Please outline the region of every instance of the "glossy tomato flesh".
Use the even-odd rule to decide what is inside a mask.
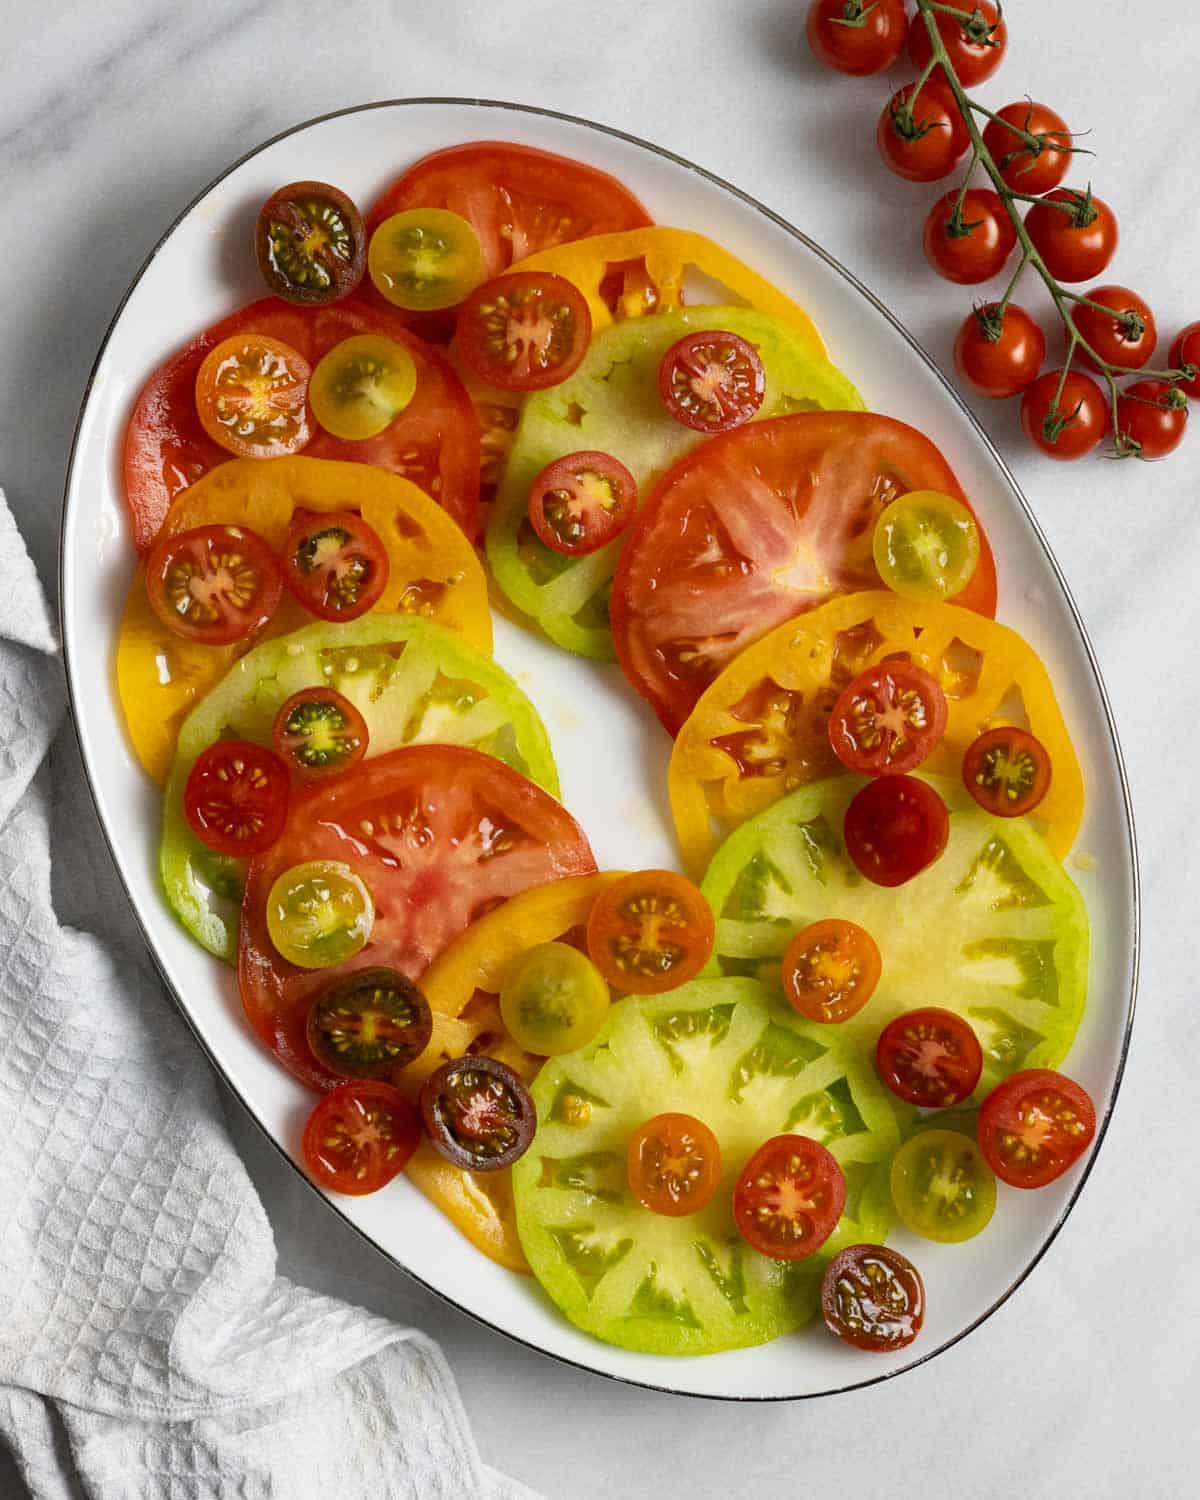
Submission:
[[[528,506],[530,522],[539,539],[552,550],[564,556],[584,555],[598,550],[627,528],[637,508],[637,483],[627,468],[609,453],[589,450],[568,454],[549,463],[531,484]]]
[[[590,957],[606,980],[622,994],[657,994],[672,989],[699,975],[711,955],[715,932],[713,914],[698,887],[681,875],[667,870],[648,870],[625,876],[604,890],[592,907],[587,926],[587,944]]]
[[[395,1069],[404,1067],[423,1052],[432,1036],[432,1014],[427,1000],[414,983],[394,969],[372,968],[355,971],[336,980],[315,998],[307,1020],[307,1038],[314,1057],[332,1073],[352,1077],[390,1078]]]
[[[1002,726],[979,735],[964,754],[962,773],[965,786],[975,800],[987,811],[995,816],[1010,817],[1021,816],[1035,809],[1043,799],[1051,784],[1052,768],[1049,752],[1034,735],[1016,726]]]
[[[206,354],[195,376],[195,403],[201,426],[212,441],[236,457],[268,459],[294,454],[306,447],[313,433],[306,399],[311,368],[301,353],[282,341],[256,334],[238,333],[222,341]]]
[[[336,1193],[358,1196],[375,1192],[387,1184],[406,1166],[419,1144],[421,1133],[420,1118],[412,1104],[390,1084],[376,1081],[360,1081],[341,1085],[327,1094],[314,1108],[305,1127],[302,1146],[308,1174],[321,1186]]]
[[[327,183],[309,180],[288,184],[271,195],[260,210],[255,231],[255,250],[259,268],[269,290],[284,300],[303,305],[329,304],[353,292],[361,280],[365,269],[366,239],[362,218],[354,202],[339,189]]]
[[[882,1245],[862,1244],[847,1247],[834,1257],[824,1273],[821,1298],[823,1318],[829,1331],[852,1347],[873,1352],[887,1352],[908,1346],[915,1340],[923,1324],[925,1308],[925,1288],[919,1272],[910,1260],[899,1251]]]
[[[195,762],[184,786],[184,808],[186,820],[193,833],[208,847],[221,854],[238,857],[258,854],[276,842],[283,830],[288,810],[289,778],[285,767],[276,754],[248,741],[222,740],[204,750]]]
[[[1043,1187],[1065,1173],[1088,1147],[1095,1135],[1096,1117],[1093,1103],[1085,1089],[1066,1076],[1048,1069],[1032,1069],[1010,1075],[989,1094],[981,1107],[977,1130],[979,1146],[995,1174],[1011,1186],[1027,1189]]]
[[[580,365],[591,338],[591,315],[581,291],[563,277],[546,272],[518,272],[491,280],[475,290],[463,303],[457,322],[456,344],[463,361],[482,381],[505,390],[523,392],[543,389],[561,383]]]
[[[876,1045],[876,1068],[883,1083],[899,1098],[918,1107],[932,1109],[948,1108],[968,1098],[978,1083],[983,1063],[982,1048],[971,1026],[960,1015],[938,1007],[927,1007],[905,1012],[882,1029]]]
[[[492,1171],[509,1166],[528,1149],[536,1129],[536,1109],[526,1087],[511,1068],[491,1056],[469,1056],[448,1061],[426,1079],[420,1094],[420,1107],[430,1142],[451,1164],[465,1170]]]
[[[817,1251],[835,1230],[847,1197],[845,1179],[837,1160],[823,1145],[804,1135],[786,1134],[771,1138],[750,1157],[736,1183],[733,1195],[733,1215],[740,1234],[755,1250],[776,1260],[801,1260]]]
[[[713,1132],[699,1119],[683,1113],[664,1113],[644,1122],[632,1135],[627,1155],[627,1175],[631,1191],[640,1203],[652,1212],[671,1217],[681,1217],[697,1212],[710,1201],[720,1181],[722,1163],[719,1144]]]
[[[792,1007],[808,1019],[820,1023],[839,1023],[858,1013],[869,1002],[882,973],[882,958],[875,940],[864,928],[846,919],[832,918],[811,923],[795,934],[782,957],[782,978],[785,995]]]
[[[354,512],[309,512],[298,509],[289,528],[283,550],[284,582],[306,610],[319,618],[332,621],[348,621],[360,617],[375,605],[386,589],[390,570],[389,558],[382,540],[370,525]]]
[[[260,630],[273,616],[282,598],[282,574],[274,552],[257,534],[244,527],[208,525],[163,537],[148,556],[145,574],[148,599],[157,617],[175,634],[212,646],[228,645]]]
[[[667,412],[682,425],[707,434],[726,432],[749,421],[761,407],[765,393],[765,369],[757,352],[749,342],[735,334],[718,330],[698,330],[681,338],[666,350],[660,363],[658,375],[659,393]]]
[[[948,842],[949,822],[946,806],[939,794],[927,783],[906,775],[885,775],[870,782],[855,795],[845,813],[844,834],[846,850],[859,872],[875,884],[891,887],[906,883],[942,855]]]
[[[293,772],[303,779],[318,778],[347,770],[365,756],[369,741],[369,732],[363,715],[345,696],[330,688],[315,687],[301,690],[285,700],[276,715],[273,725],[273,739],[276,751]]]
[[[945,731],[948,711],[944,692],[930,673],[910,662],[890,661],[864,670],[847,685],[836,701],[829,720],[829,740],[834,753],[851,770],[868,775],[899,774],[913,770],[933,752]]]

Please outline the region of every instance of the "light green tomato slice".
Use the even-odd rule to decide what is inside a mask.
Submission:
[[[780,985],[780,958],[795,930],[821,918],[838,917],[857,922],[873,936],[882,954],[882,976],[874,996],[857,1015],[837,1027],[869,1062],[881,1028],[897,1014],[919,1006],[939,1006],[962,1015],[973,1027],[983,1047],[984,1065],[977,1100],[1002,1078],[1025,1067],[1058,1067],[1071,1047],[1086,1001],[1089,933],[1086,910],[1079,891],[1027,819],[996,819],[983,812],[955,783],[929,777],[950,807],[948,846],[939,859],[899,888],[879,887],[862,878],[844,851],[841,833],[846,806],[863,781],[848,775],[807,785],[739,827],[718,849],[702,885],[717,919],[711,972],[753,975],[774,989]]]
[[[322,685],[336,688],[360,710],[369,730],[368,758],[410,744],[440,742],[471,747],[494,755],[557,797],[558,779],[547,733],[534,706],[506,672],[445,628],[411,614],[372,613],[350,623],[319,623],[265,642],[241,657],[184,721],[165,793],[159,868],[166,899],[186,930],[207,950],[231,963],[235,958],[244,862],[212,853],[192,833],[183,814],[183,790],[198,754],[220,738],[239,738],[270,746],[274,716],[285,699],[301,689]]]
[[[695,1355],[761,1343],[804,1324],[818,1307],[821,1274],[832,1255],[852,1242],[883,1241],[892,1219],[886,1172],[898,1139],[894,1114],[872,1070],[856,1060],[832,1030],[805,1021],[751,980],[697,980],[663,996],[629,998],[615,1005],[602,1031],[587,1048],[547,1062],[532,1087],[540,1124],[532,1146],[512,1171],[519,1235],[532,1270],[548,1294],[573,1323],[602,1340],[631,1349],[674,1355]],[[846,1209],[834,1233],[816,1255],[791,1264],[765,1258],[742,1240],[732,1217],[731,1191],[747,1159],[765,1140],[784,1131],[808,1135],[828,1146],[848,1180]],[[631,1133],[649,1117],[672,1110],[691,1114],[706,1123],[720,1142],[723,1171],[718,1189],[705,1208],[685,1218],[657,1215],[637,1202],[627,1185],[626,1160]]]
[[[549,462],[571,452],[594,449],[610,453],[631,470],[643,502],[657,478],[706,437],[674,420],[664,409],[658,390],[658,368],[664,352],[684,334],[699,329],[723,329],[740,335],[756,347],[766,370],[765,398],[756,420],[814,408],[863,410],[863,402],[854,386],[829,362],[814,355],[793,330],[765,314],[746,307],[695,307],[619,322],[596,335],[582,364],[565,383],[527,397],[487,529],[487,555],[495,580],[508,599],[554,641],[572,652],[601,660],[614,660],[608,616],[608,596],[623,537],[592,554],[570,560],[548,549],[533,534],[526,515],[531,482]]]

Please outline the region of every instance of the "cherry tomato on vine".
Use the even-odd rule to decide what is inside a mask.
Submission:
[[[962,769],[964,784],[975,801],[993,816],[1008,817],[1022,816],[1038,806],[1049,789],[1052,777],[1052,765],[1048,751],[1034,735],[1016,726],[1003,726],[984,732],[970,745],[964,755]]]
[[[927,215],[923,236],[925,255],[932,268],[948,280],[961,284],[976,284],[990,279],[1002,269],[1016,243],[1016,232],[998,195],[989,189],[969,189],[963,197],[961,208],[956,210],[960,194],[955,188],[938,200]]]
[[[284,581],[306,610],[324,620],[351,621],[371,609],[386,590],[391,565],[384,544],[372,527],[354,512],[296,512],[283,547]]]
[[[949,815],[941,796],[927,783],[906,775],[885,775],[871,781],[857,792],[846,810],[843,829],[846,851],[861,874],[875,884],[891,887],[906,883],[943,854],[949,837]]]
[[[930,755],[946,730],[947,702],[939,684],[925,669],[906,661],[886,661],[859,673],[841,692],[831,712],[828,731],[830,745],[839,760],[851,770],[871,777],[912,771]]]
[[[1132,448],[1142,459],[1157,459],[1165,456],[1175,449],[1183,438],[1188,418],[1187,399],[1184,393],[1167,382],[1158,380],[1141,380],[1133,383],[1122,392],[1117,402],[1117,425],[1122,445],[1127,449]]]
[[[1072,316],[1078,332],[1107,364],[1119,367],[1140,368],[1150,360],[1157,343],[1156,323],[1150,307],[1136,292],[1122,286],[1108,285],[1087,290],[1088,302],[1100,303],[1111,312],[1105,312],[1085,304],[1072,304]],[[1087,351],[1081,348],[1077,355],[1079,362],[1096,369],[1095,362]]]
[[[288,809],[289,779],[285,766],[274,753],[248,741],[222,740],[202,751],[189,774],[184,789],[184,813],[191,831],[208,847],[221,854],[242,857],[261,852],[274,843],[283,830]]]
[[[627,468],[611,454],[591,450],[568,454],[551,462],[532,482],[528,503],[529,519],[536,535],[549,549],[566,556],[586,555],[604,546],[628,526],[637,508],[637,483]]]
[[[733,1191],[733,1215],[739,1232],[755,1250],[776,1260],[801,1260],[812,1254],[830,1237],[840,1218],[846,1199],[846,1180],[836,1159],[825,1147],[807,1136],[788,1133],[771,1138],[748,1159]]]
[[[977,1128],[978,1143],[990,1167],[999,1178],[1013,1187],[1032,1189],[1047,1185],[1068,1170],[1086,1149],[1095,1135],[1096,1117],[1093,1103],[1085,1089],[1066,1076],[1048,1069],[1032,1069],[1012,1074],[989,1093],[981,1106]]]
[[[874,1243],[849,1246],[833,1258],[824,1274],[821,1296],[823,1318],[829,1331],[854,1348],[875,1352],[887,1352],[911,1345],[922,1327],[925,1307],[925,1292],[922,1278],[913,1263],[899,1251]]]
[[[715,933],[712,911],[698,887],[678,873],[664,870],[646,870],[627,875],[604,890],[594,903],[587,924],[588,955],[607,981],[623,994],[657,994],[674,988],[699,975],[711,954]]]
[[[421,1089],[420,1108],[432,1145],[453,1165],[467,1170],[494,1171],[510,1165],[528,1149],[537,1127],[536,1107],[524,1084],[512,1069],[496,1058],[481,1054],[449,1060],[428,1077]]]
[[[698,330],[677,341],[663,354],[658,373],[659,392],[665,408],[675,420],[692,429],[707,434],[724,432],[748,422],[762,405],[765,392],[765,370],[756,349],[737,334],[721,331]]]
[[[956,104],[947,90],[928,80],[911,105],[910,101],[915,84],[909,84],[894,94],[881,113],[877,126],[876,139],[881,158],[891,171],[908,181],[927,182],[938,180],[951,172],[969,145],[969,137]]]
[[[808,1019],[822,1024],[843,1022],[859,1012],[871,998],[882,973],[882,959],[876,942],[866,930],[848,919],[828,918],[809,924],[794,935],[784,953],[781,972],[785,996],[793,1008]]]
[[[955,341],[953,353],[955,366],[960,378],[981,394],[998,399],[1018,395],[1036,378],[1045,354],[1046,341],[1042,328],[1025,309],[1010,303],[998,317],[999,303],[989,303],[976,308],[964,319]]]
[[[255,231],[255,251],[260,271],[270,291],[287,302],[310,306],[331,303],[351,293],[362,279],[366,257],[366,239],[362,217],[350,197],[328,183],[309,180],[288,184],[271,195],[260,210]]]
[[[969,1023],[957,1014],[939,1007],[927,1007],[903,1013],[883,1028],[876,1045],[876,1068],[885,1086],[901,1100],[921,1108],[939,1109],[953,1106],[968,1098],[977,1086],[982,1071],[983,1057],[981,1045]]]
[[[275,749],[285,763],[303,781],[342,773],[364,756],[369,742],[368,728],[362,714],[344,695],[329,687],[318,686],[301,690],[291,695],[280,707],[273,722],[272,735]]]
[[[812,0],[806,21],[806,36],[812,52],[824,64],[849,76],[868,76],[882,71],[891,65],[903,49],[908,28],[903,0],[819,0]]]
[[[282,577],[276,556],[257,534],[244,527],[208,525],[165,536],[156,544],[147,561],[145,577],[149,603],[160,620],[175,634],[212,646],[227,645],[255,633],[271,619],[282,597]]]
[[[984,144],[1000,171],[1003,181],[1012,190],[1037,195],[1048,192],[1061,182],[1069,167],[1072,136],[1061,116],[1044,104],[1023,100],[1005,106],[995,113],[1001,118],[989,121],[983,133]],[[1001,119],[1036,139],[1036,145],[1002,124]]]
[[[1178,381],[1178,387],[1190,397],[1200,398],[1200,320],[1186,326],[1179,334],[1171,347],[1169,364],[1172,369],[1192,368],[1192,376]]]
[[[991,76],[1003,58],[1007,41],[1006,26],[992,0],[971,0],[961,8],[972,13],[971,21],[965,21],[943,12],[934,13],[935,24],[948,53],[951,64],[964,88],[971,88]],[[909,57],[917,71],[922,71],[932,58],[932,45],[923,15],[918,11],[911,19],[908,36]]]
[[[381,1189],[405,1167],[420,1143],[421,1123],[415,1107],[395,1088],[386,1082],[363,1080],[335,1087],[316,1105],[305,1127],[302,1144],[307,1171],[320,1186],[345,1195],[364,1195]]]
[[[1065,461],[1077,459],[1092,451],[1100,441],[1108,425],[1110,409],[1097,383],[1088,376],[1074,370],[1068,372],[1060,393],[1061,370],[1050,370],[1027,387],[1022,399],[1020,414],[1022,426],[1028,440],[1049,457]]]
[[[202,360],[195,379],[195,405],[201,426],[213,442],[238,457],[269,459],[296,453],[308,443],[312,435],[306,396],[311,372],[308,362],[290,345],[265,335],[245,333],[222,340]]]
[[[550,273],[531,271],[502,276],[478,286],[461,306],[455,339],[464,361],[481,380],[503,389],[523,392],[551,387],[564,381],[581,363],[591,338],[591,316],[582,293],[566,278]]]
[[[1119,235],[1116,217],[1109,206],[1090,193],[1059,187],[1031,206],[1025,218],[1025,228],[1051,275],[1061,282],[1076,283],[1091,279],[1104,271],[1116,251]]]
[[[663,1113],[646,1121],[633,1133],[627,1153],[627,1175],[631,1191],[639,1202],[652,1212],[670,1217],[683,1217],[699,1211],[710,1201],[720,1181],[722,1162],[719,1144],[711,1129],[696,1117],[680,1113]]]

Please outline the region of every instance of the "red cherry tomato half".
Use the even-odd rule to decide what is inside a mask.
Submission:
[[[967,1099],[978,1084],[983,1062],[982,1048],[971,1026],[958,1014],[934,1006],[913,1010],[895,1018],[881,1032],[876,1045],[876,1066],[882,1082],[901,1099],[920,1108],[945,1109]]]
[[[1123,391],[1117,402],[1117,426],[1125,448],[1132,448],[1144,460],[1164,457],[1175,449],[1183,438],[1188,418],[1187,399],[1184,393],[1167,382],[1156,380],[1136,381]]]
[[[903,49],[908,28],[903,0],[812,0],[807,16],[806,33],[809,46],[820,62],[849,76],[868,76],[882,71],[891,65]]]
[[[882,971],[881,953],[870,933],[856,923],[843,919],[831,918],[814,922],[797,932],[786,949],[782,961],[782,977],[785,996],[795,1010],[814,1022],[839,1023],[858,1013],[872,997]]]
[[[353,512],[312,513],[298,510],[288,531],[283,550],[284,582],[306,610],[320,618],[333,621],[350,621],[370,610],[386,590],[390,566],[386,550],[376,531]]]
[[[1022,427],[1028,440],[1049,457],[1063,461],[1071,461],[1091,452],[1099,443],[1109,423],[1109,408],[1105,397],[1097,383],[1088,376],[1074,370],[1069,370],[1060,392],[1061,369],[1045,372],[1027,387],[1022,399],[1020,414]]]
[[[303,781],[340,773],[356,763],[365,755],[369,740],[368,728],[362,714],[346,697],[331,688],[314,687],[299,691],[284,701],[277,713],[273,725],[273,740],[277,753],[292,772]]]
[[[457,323],[457,344],[465,363],[483,381],[506,390],[527,391],[542,389],[561,383],[579,366],[591,337],[591,318],[585,298],[571,282],[556,274],[530,271],[499,277],[478,287],[462,304]]]
[[[733,1191],[733,1215],[740,1234],[755,1250],[776,1260],[801,1260],[814,1253],[830,1237],[840,1218],[846,1199],[846,1182],[838,1162],[824,1146],[804,1135],[784,1134],[771,1138],[747,1160]]]
[[[876,133],[877,146],[885,165],[899,177],[916,182],[931,182],[946,176],[961,158],[969,143],[969,137],[956,103],[948,91],[928,80],[918,93],[915,102],[910,104],[915,84],[909,84],[894,94],[880,115]]]
[[[1105,363],[1122,368],[1140,368],[1150,360],[1157,343],[1156,323],[1150,307],[1136,292],[1122,286],[1107,285],[1091,289],[1086,293],[1089,303],[1101,303],[1107,312],[1086,304],[1075,304],[1072,309],[1073,320],[1079,333]],[[1081,348],[1077,358],[1091,368],[1097,368],[1090,354]]]
[[[873,780],[857,792],[846,811],[843,831],[847,853],[862,875],[877,885],[892,887],[907,882],[942,855],[948,841],[949,823],[947,808],[938,793],[927,783],[906,775],[888,775]]]
[[[316,1183],[330,1191],[357,1196],[375,1192],[393,1179],[407,1164],[420,1142],[421,1122],[415,1107],[392,1085],[377,1081],[357,1081],[334,1088],[317,1103],[305,1127],[302,1146],[307,1170]]]
[[[983,133],[983,142],[999,169],[1003,181],[1012,190],[1037,195],[1045,193],[1060,184],[1069,167],[1072,137],[1063,119],[1046,105],[1023,99],[1005,106],[995,113],[1001,118],[989,121]],[[1013,131],[999,121],[1004,121],[1017,128]]]
[[[1012,1074],[988,1094],[980,1110],[977,1131],[979,1147],[996,1176],[1013,1187],[1029,1189],[1042,1187],[1058,1178],[1082,1155],[1094,1137],[1096,1124],[1095,1108],[1087,1091],[1068,1077],[1049,1069],[1032,1069]]]
[[[675,988],[700,974],[711,954],[716,930],[712,912],[701,890],[679,873],[663,870],[649,870],[629,874],[605,889],[594,903],[587,924],[587,953],[606,980],[622,994],[657,994]]]
[[[983,395],[999,399],[1017,395],[1033,382],[1040,370],[1045,354],[1046,341],[1042,328],[1027,311],[1011,302],[998,318],[998,303],[989,303],[976,308],[964,319],[955,341],[953,355],[956,369],[961,379]]]
[[[980,735],[965,751],[962,770],[964,784],[977,803],[994,816],[1009,817],[1021,816],[1033,810],[1043,799],[1051,785],[1052,767],[1049,752],[1035,736],[1017,726],[1002,726]]]
[[[1185,326],[1172,345],[1169,358],[1169,366],[1173,369],[1190,369],[1193,374],[1177,382],[1180,389],[1191,398],[1200,398],[1200,320]]]
[[[1074,283],[1089,280],[1103,272],[1115,253],[1119,237],[1116,217],[1107,204],[1091,194],[1060,187],[1047,194],[1030,208],[1025,219],[1025,227],[1051,275],[1061,282]]]
[[[926,257],[932,268],[948,280],[961,284],[975,284],[991,279],[1002,270],[1016,242],[1016,232],[998,195],[987,189],[969,189],[959,206],[959,189],[953,189],[938,200],[930,211],[925,222],[923,240]]]
[[[282,580],[278,561],[268,545],[249,528],[210,524],[161,538],[148,557],[145,575],[148,599],[157,616],[174,633],[212,646],[228,645],[261,629],[273,617],[282,596]]]
[[[671,417],[693,430],[711,434],[728,431],[749,421],[761,407],[765,392],[765,370],[756,349],[739,335],[723,331],[698,330],[680,339],[663,354],[658,374],[660,396]]]
[[[420,1108],[431,1143],[450,1163],[465,1170],[493,1171],[510,1165],[527,1151],[537,1127],[536,1108],[525,1086],[513,1070],[496,1058],[481,1054],[449,1060],[426,1079],[420,1093]]]
[[[184,812],[191,831],[208,847],[224,855],[240,857],[261,852],[274,843],[284,829],[288,807],[289,777],[283,762],[271,751],[247,741],[223,740],[209,747],[198,757],[185,783]]]
[[[203,429],[214,443],[238,457],[269,459],[299,452],[313,434],[307,406],[307,388],[312,369],[302,355],[288,344],[263,334],[235,334],[215,346],[200,363],[195,382],[196,411]]]
[[[682,1217],[696,1212],[705,1206],[716,1191],[721,1175],[721,1154],[718,1140],[706,1124],[690,1115],[679,1113],[664,1113],[644,1122],[632,1135],[627,1156],[627,1172],[630,1189],[641,1204],[652,1212],[671,1217]]]
[[[624,465],[610,454],[597,451],[580,451],[555,460],[542,470],[531,486],[528,504],[529,519],[538,538],[553,551],[568,556],[585,555],[604,546],[627,527],[637,508],[637,486],[634,477]]]
[[[972,16],[969,22],[944,12],[935,13],[934,21],[962,87],[970,88],[989,78],[999,65],[1005,53],[1007,38],[1006,26],[993,0],[974,0],[961,8]],[[911,19],[908,37],[909,57],[918,72],[923,71],[932,56],[932,44],[923,14],[918,11]]]
[[[891,661],[866,669],[848,684],[836,701],[829,722],[829,742],[836,756],[851,770],[868,775],[900,774],[913,770],[930,755],[946,731],[947,703],[940,685],[927,671],[909,662]]]
[[[828,1330],[854,1348],[875,1352],[887,1352],[911,1345],[922,1327],[925,1308],[925,1287],[916,1266],[900,1252],[882,1245],[860,1244],[847,1247],[833,1258],[823,1276],[821,1299],[823,1316]]]

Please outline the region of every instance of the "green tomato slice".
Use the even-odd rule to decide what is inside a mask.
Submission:
[[[840,917],[856,922],[870,933],[881,950],[882,973],[875,995],[861,1011],[837,1027],[869,1060],[881,1028],[902,1011],[933,1004],[961,1014],[973,1027],[983,1048],[984,1068],[976,1099],[1019,1068],[1058,1066],[1069,1051],[1086,1002],[1089,932],[1083,897],[1027,818],[995,819],[976,806],[958,784],[928,776],[949,807],[949,839],[944,855],[902,886],[886,889],[862,878],[845,852],[841,836],[845,808],[863,780],[847,775],[809,784],[742,825],[720,846],[701,887],[717,918],[711,973],[752,975],[774,989],[780,988],[780,958],[795,931],[821,918]]]
[[[693,307],[619,322],[596,335],[581,365],[567,381],[527,398],[487,528],[487,555],[495,580],[510,601],[558,644],[575,653],[601,660],[614,660],[608,615],[608,595],[624,536],[593,553],[569,559],[539,542],[528,521],[527,508],[532,481],[553,460],[584,449],[608,452],[631,470],[643,501],[657,478],[706,437],[678,422],[666,412],[659,393],[658,370],[664,352],[687,333],[700,329],[723,329],[740,335],[756,347],[766,372],[766,393],[756,420],[814,408],[862,410],[863,402],[855,388],[831,363],[817,356],[788,325],[748,307]]]
[[[898,1137],[894,1115],[873,1072],[846,1049],[832,1029],[804,1021],[752,980],[697,980],[663,996],[627,998],[614,1006],[603,1029],[588,1047],[547,1062],[532,1087],[540,1125],[531,1147],[512,1172],[519,1235],[532,1269],[547,1293],[573,1323],[602,1340],[632,1349],[672,1355],[696,1355],[761,1343],[804,1324],[818,1307],[821,1275],[829,1258],[850,1243],[883,1240],[892,1219],[886,1174]],[[734,1224],[730,1194],[746,1161],[765,1140],[784,1131],[805,1134],[829,1147],[847,1178],[847,1203],[840,1224],[816,1256],[788,1264],[764,1257],[743,1241]],[[722,1181],[706,1206],[685,1218],[652,1213],[635,1199],[626,1179],[630,1136],[649,1116],[674,1111],[693,1115],[715,1132],[722,1154]]]
[[[233,963],[245,863],[206,850],[188,827],[183,811],[183,789],[198,754],[221,738],[240,738],[270,747],[274,716],[286,698],[306,687],[327,686],[337,690],[359,709],[369,728],[368,758],[410,744],[439,742],[465,746],[492,754],[557,797],[558,780],[547,733],[534,706],[506,672],[446,629],[415,615],[373,612],[346,624],[321,622],[264,642],[241,657],[184,721],[165,793],[159,871],[167,901],[187,931],[207,950]]]
[[[922,1129],[897,1150],[891,1166],[890,1185],[896,1213],[906,1227],[924,1238],[943,1243],[959,1243],[977,1236],[991,1220],[997,1201],[996,1179],[974,1139],[955,1129]]]
[[[610,1006],[610,989],[597,967],[587,956],[569,944],[556,941],[536,945],[524,953],[509,972],[499,998],[500,1013],[507,1029],[518,1046],[538,1056],[554,1056],[579,1049],[593,1038],[605,1020]]]

